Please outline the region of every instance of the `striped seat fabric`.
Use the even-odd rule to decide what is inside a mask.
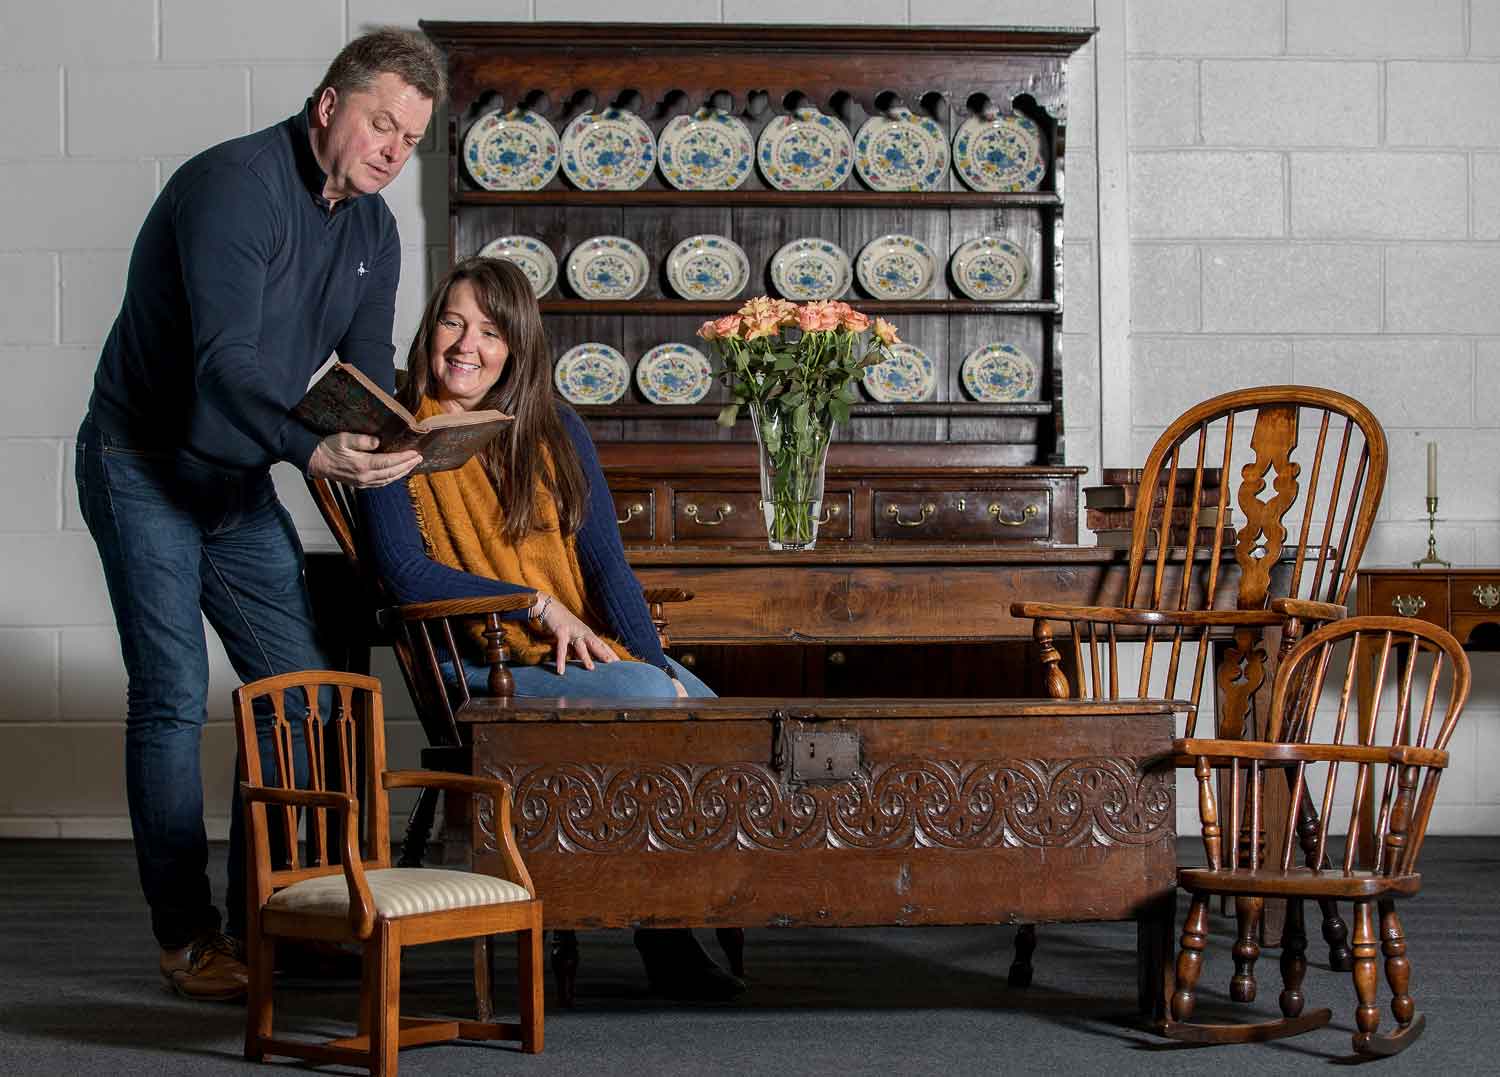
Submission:
[[[519,884],[485,874],[434,868],[386,868],[366,872],[377,916],[388,919],[479,906],[529,900],[532,896]],[[266,908],[312,916],[347,917],[349,909],[348,885],[343,872],[296,882],[276,893],[267,902]]]

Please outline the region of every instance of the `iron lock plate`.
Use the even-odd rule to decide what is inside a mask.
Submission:
[[[794,781],[842,781],[855,777],[859,770],[861,751],[860,737],[856,732],[801,728],[790,731],[788,747],[791,760],[790,778]]]

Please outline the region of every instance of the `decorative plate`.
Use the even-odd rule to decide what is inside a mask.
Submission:
[[[665,127],[658,142],[659,170],[671,185],[682,190],[729,190],[739,187],[749,175],[755,155],[755,144],[749,128],[739,119],[726,111],[703,107],[691,116],[681,115],[674,118]]]
[[[947,137],[940,126],[930,118],[917,115],[906,109],[900,109],[883,116],[873,116],[864,123],[855,137],[854,167],[865,183],[877,191],[924,191],[936,189],[944,179],[949,166],[949,150]]]
[[[592,300],[626,300],[634,297],[645,287],[650,275],[650,265],[644,251],[632,241],[620,236],[598,236],[581,243],[567,256],[566,269],[569,284],[579,297]]]
[[[537,297],[543,296],[554,287],[557,277],[557,265],[555,257],[549,247],[539,239],[524,235],[512,235],[498,238],[485,245],[478,253],[480,257],[501,259],[515,263],[524,271]]]
[[[984,236],[964,243],[956,250],[950,262],[955,285],[966,295],[977,300],[1004,300],[1018,295],[1028,282],[1030,269],[1025,253],[1015,243],[1003,238]]]
[[[901,300],[919,298],[930,290],[938,274],[938,264],[930,248],[910,235],[891,234],[877,238],[865,246],[858,256],[856,268],[860,283],[873,298],[885,300]]]
[[[961,125],[953,140],[953,164],[961,179],[974,190],[991,192],[1036,190],[1045,171],[1040,132],[1034,121],[1024,115],[1004,114],[991,117],[972,116]]]
[[[626,392],[630,379],[630,367],[621,353],[607,344],[596,342],[587,342],[571,348],[557,361],[554,371],[554,385],[564,398],[575,404],[610,404],[620,399]]]
[[[965,359],[961,368],[961,380],[965,389],[975,400],[985,402],[1004,402],[1034,400],[1039,397],[1040,363],[1013,344],[994,342],[975,348]]]
[[[559,143],[557,134],[548,121],[537,113],[523,108],[516,108],[504,113],[497,110],[482,117],[471,126],[465,137],[463,155],[467,169],[477,184],[489,190],[534,190],[544,187],[557,171],[559,159]]]
[[[773,257],[771,271],[772,281],[779,294],[790,300],[799,301],[835,299],[845,295],[852,282],[852,268],[847,254],[836,245],[826,240],[810,237],[794,240],[780,248]]]
[[[764,128],[756,145],[761,170],[768,183],[781,190],[830,190],[841,186],[848,179],[853,153],[853,145],[848,130],[842,123],[812,107],[804,107],[791,116],[777,116]]]
[[[647,400],[655,404],[691,404],[702,400],[708,393],[713,381],[712,367],[707,357],[695,348],[681,343],[664,343],[650,349],[638,362],[635,372],[637,385]]]
[[[649,177],[655,165],[656,149],[655,139],[646,123],[630,110],[612,108],[599,112],[585,112],[574,118],[564,130],[561,143],[563,173],[579,188],[591,190],[631,190],[640,187]]]
[[[692,236],[678,243],[669,254],[667,261],[667,274],[670,285],[681,297],[691,300],[725,300],[738,296],[749,281],[749,264],[745,251],[725,236],[704,234]]]
[[[936,384],[935,365],[931,357],[919,348],[909,343],[899,342],[889,347],[891,357],[865,370],[862,380],[866,392],[876,401],[885,403],[922,401],[931,396]]]

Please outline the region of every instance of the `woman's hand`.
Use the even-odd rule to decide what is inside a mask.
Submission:
[[[673,677],[670,679],[679,698],[687,698],[688,694],[687,690],[683,684],[677,678]]]
[[[618,660],[618,655],[583,622],[575,616],[560,602],[550,596],[538,592],[537,599],[530,611],[534,620],[540,620],[545,629],[554,636],[556,643],[556,673],[564,676],[566,663],[570,657],[577,657],[585,669],[592,670],[596,659],[607,664]]]

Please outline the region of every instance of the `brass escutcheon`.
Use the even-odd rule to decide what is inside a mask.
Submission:
[[[936,510],[936,505],[931,502],[921,506],[919,519],[913,521],[903,520],[901,516],[901,507],[894,505],[887,506],[886,514],[892,518],[898,526],[909,527],[919,527],[924,525],[927,520]]]
[[[1019,519],[1011,520],[1002,517],[1002,506],[997,503],[991,503],[988,507],[988,514],[1000,525],[1010,527],[1022,527],[1026,522],[1039,514],[1039,507],[1034,504],[1027,505],[1022,512]]]
[[[1391,600],[1391,604],[1400,615],[1406,617],[1413,617],[1426,606],[1425,598],[1419,595],[1411,594],[1395,595]]]
[[[685,514],[703,526],[720,526],[733,512],[733,506],[728,503],[721,503],[717,508],[717,517],[713,520],[701,519],[699,505],[690,502],[684,509]]]
[[[644,514],[644,505],[638,502],[632,504],[627,508],[626,515],[622,518],[617,518],[617,523],[621,525],[627,524],[636,517]]]
[[[1486,609],[1493,609],[1500,604],[1500,587],[1494,584],[1477,584],[1472,593],[1474,598]]]

